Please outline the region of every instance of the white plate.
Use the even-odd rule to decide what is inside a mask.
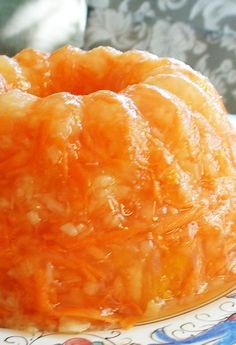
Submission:
[[[120,329],[100,332],[88,332],[77,335],[62,335],[43,333],[32,335],[11,330],[0,329],[0,345],[5,345],[9,344],[14,345],[159,345],[163,344],[174,345],[194,344],[199,345],[236,345],[236,289],[222,297],[201,307],[172,318],[168,318],[162,321],[149,323],[144,325],[136,326],[126,331]],[[236,129],[236,116],[230,115],[230,119]]]

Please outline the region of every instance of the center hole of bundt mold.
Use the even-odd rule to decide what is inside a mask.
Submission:
[[[95,92],[105,90],[115,92],[120,92],[130,85],[138,83],[142,81],[147,71],[150,67],[142,53],[132,52],[123,53],[108,47],[98,47],[88,51],[84,51],[75,47],[67,46],[54,52],[46,58],[47,64],[42,68],[38,69],[38,62],[35,76],[28,73],[28,78],[32,86],[29,91],[41,97],[60,92],[68,92],[75,95],[88,95]],[[23,57],[18,56],[18,60],[23,61]]]
[[[49,59],[52,90],[53,93],[58,92],[68,92],[77,95],[87,95],[99,91],[106,90],[116,92],[120,92],[128,86],[141,81],[142,75],[135,70],[135,74],[133,71],[138,59],[136,56],[132,57],[132,58],[114,49],[106,47],[100,47],[93,49],[90,51],[83,51],[77,48],[69,46],[66,46],[52,54]]]
[[[88,95],[98,91],[103,91],[120,92],[133,83],[125,76],[121,77],[114,74],[119,72],[113,71],[107,74],[100,76],[93,72],[89,69],[84,69],[79,71],[74,75],[67,70],[64,71],[65,76],[62,81],[56,77],[52,79],[52,93],[63,92],[68,92],[75,95]],[[114,77],[111,76],[114,75]]]

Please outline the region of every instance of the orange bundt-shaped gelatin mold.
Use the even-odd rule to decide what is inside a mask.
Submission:
[[[24,50],[12,58],[0,57],[0,294],[0,326],[20,328],[34,327],[50,330],[65,330],[69,322],[89,322],[93,326],[120,325],[126,327],[146,318],[156,318],[201,302],[236,282],[236,139],[219,96],[207,79],[184,64],[173,59],[159,58],[146,52],[134,51],[122,53],[113,49],[100,47],[87,52],[68,46],[49,55],[29,49]]]

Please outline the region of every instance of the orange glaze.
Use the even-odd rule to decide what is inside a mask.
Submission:
[[[235,207],[236,203],[236,140],[220,98],[208,80],[184,64],[173,59],[159,58],[146,52],[132,51],[124,53],[103,46],[87,52],[68,46],[49,55],[30,49],[23,50],[13,58],[0,57],[0,302],[0,326],[20,328],[34,327],[58,331],[63,324],[70,321],[89,322],[94,326],[111,325],[129,326],[149,316],[147,307],[152,305],[152,317],[163,315],[172,307],[174,312],[184,300],[185,306],[192,305],[195,298],[211,294],[216,287],[235,283],[236,255]]]

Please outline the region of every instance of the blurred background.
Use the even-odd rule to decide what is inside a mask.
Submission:
[[[223,97],[228,111],[236,114],[236,0],[95,0],[0,0],[0,53],[12,56],[18,51],[26,47],[32,47],[46,51],[51,51],[65,44],[69,43],[85,49],[90,49],[99,45],[110,45],[120,50],[137,49],[147,50],[161,56],[171,56],[184,61],[210,78],[212,82]]]

